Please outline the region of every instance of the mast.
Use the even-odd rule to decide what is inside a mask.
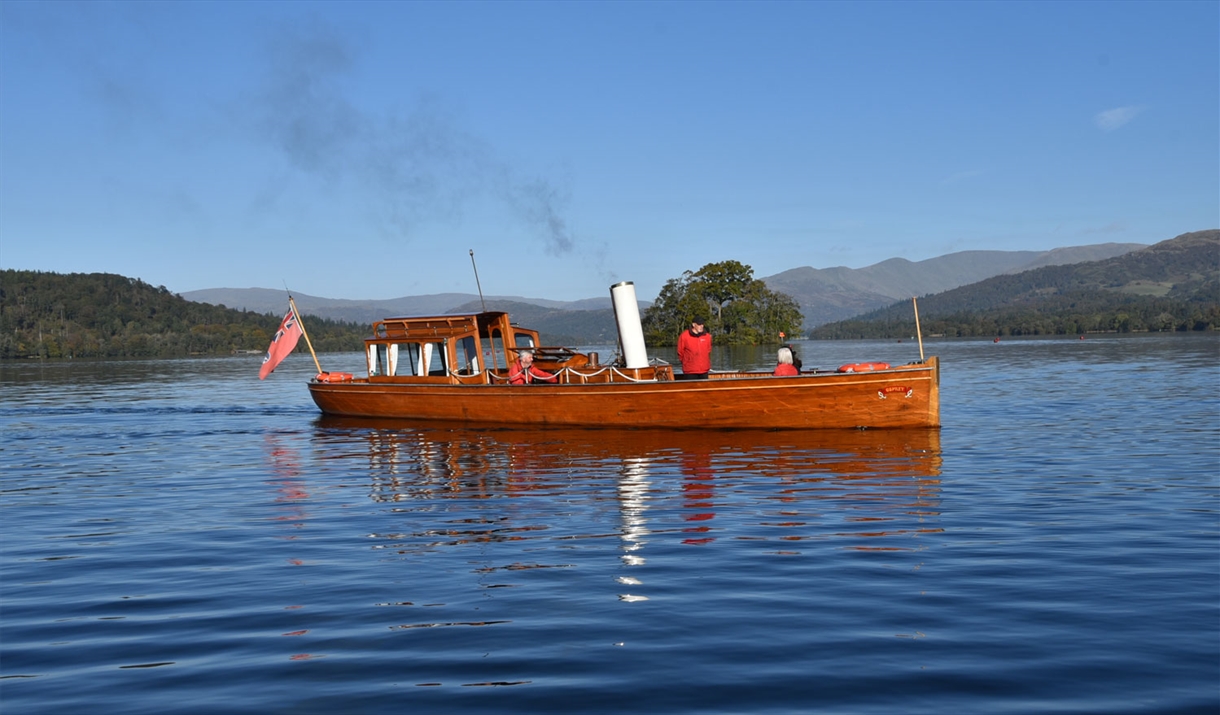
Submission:
[[[477,266],[475,262],[474,253],[473,249],[469,250],[475,277],[483,312],[486,312],[486,308],[477,271]]]
[[[291,294],[289,294],[290,307],[301,329],[302,334],[305,338],[316,367],[319,373],[323,372],[321,368],[315,352],[300,315]]]

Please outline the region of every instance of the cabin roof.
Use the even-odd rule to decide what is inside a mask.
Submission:
[[[475,332],[484,333],[488,326],[499,324],[506,319],[508,314],[502,311],[485,311],[476,313],[462,313],[439,315],[427,315],[386,318],[374,322],[371,340],[444,338]]]
[[[441,320],[453,318],[476,318],[480,316],[496,317],[508,314],[503,311],[484,311],[480,312],[450,313],[438,315],[430,314],[423,314],[403,316],[387,317],[374,322],[376,323],[387,321],[404,321],[427,320]]]

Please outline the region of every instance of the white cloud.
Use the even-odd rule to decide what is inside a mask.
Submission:
[[[1130,122],[1137,115],[1146,108],[1143,106],[1124,106],[1105,110],[1100,112],[1094,117],[1094,121],[1097,126],[1104,131],[1112,131]]]

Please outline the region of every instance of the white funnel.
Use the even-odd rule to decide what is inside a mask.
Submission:
[[[629,281],[614,284],[610,287],[620,343],[625,361],[625,367],[631,369],[648,367],[648,361],[634,284]]]

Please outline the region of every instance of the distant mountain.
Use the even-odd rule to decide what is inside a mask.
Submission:
[[[995,276],[919,299],[924,335],[1074,334],[1098,330],[1220,330],[1220,229],[1187,233],[1156,245],[1095,261],[1069,263],[1094,250],[1104,253],[1126,248],[1112,244],[1004,257],[1010,263],[1041,266],[1014,274],[1011,265]],[[194,291],[182,297],[132,278],[108,274],[59,274],[8,269],[0,271],[0,359],[221,354],[264,349],[284,310],[285,292],[265,289]],[[901,284],[889,306],[853,319],[819,326],[811,337],[904,337],[915,333],[909,297],[927,289],[910,272],[913,266],[928,274],[997,270],[994,252],[967,252],[915,264],[897,259],[859,270],[831,269],[812,273],[827,291],[845,297],[854,291],[879,296]],[[318,351],[357,351],[370,323],[376,319],[396,315],[476,311],[483,307],[476,295],[444,294],[385,301],[331,300],[296,294],[301,311],[313,316],[309,330]],[[546,345],[615,345],[618,337],[609,298],[572,302],[491,297],[486,307],[506,310],[521,324],[539,330]],[[226,311],[201,298],[228,305]]]
[[[430,314],[441,314],[453,312],[460,306],[479,301],[479,296],[465,293],[447,293],[379,300],[330,299],[294,292],[293,297],[302,314],[361,324],[387,317]],[[180,296],[187,300],[260,313],[283,313],[287,304],[287,291],[257,288],[238,289],[217,288],[184,292]],[[501,296],[490,296],[487,301],[509,301],[556,309],[574,305],[579,311],[597,303],[597,299],[573,302]],[[610,307],[610,299],[605,298],[605,307]]]
[[[1147,244],[1107,243],[1087,246],[1059,248],[1047,251],[964,251],[916,262],[894,258],[860,269],[841,267],[818,269],[807,267],[793,269],[762,279],[769,288],[792,296],[801,306],[807,329],[890,305],[896,300],[938,293],[998,275],[1016,273],[1043,266],[1070,264],[1106,259],[1144,248]]]
[[[507,300],[488,300],[486,305],[488,310],[501,310],[509,313],[514,323],[539,331],[543,344],[551,346],[615,345],[618,340],[616,323],[613,309],[587,310],[558,309]],[[477,300],[454,308],[452,313],[481,311],[480,302]]]
[[[823,269],[797,268],[762,279],[770,289],[789,294],[800,303],[807,328],[885,307],[900,299],[936,293],[996,276],[1042,266],[1068,264],[1112,257],[1147,247],[1143,244],[1110,243],[1039,251],[966,251],[917,262],[894,258],[860,269],[840,267]],[[514,305],[509,312],[523,323],[540,330],[547,340],[590,345],[617,342],[610,296],[572,301],[563,301],[515,296],[487,296],[486,305]],[[363,325],[390,316],[433,314],[480,310],[479,296],[466,293],[445,293],[380,300],[330,299],[294,292],[295,301],[303,314]],[[283,290],[216,288],[181,293],[187,300],[254,312],[278,314],[284,310],[287,294]],[[652,303],[648,300],[639,300],[641,313]]]
[[[1073,333],[1101,330],[1203,330],[1220,328],[1220,229],[1185,234],[1142,249],[1103,260],[1062,265],[1050,265],[1023,272],[998,276],[919,299],[919,308],[925,334],[975,335]],[[891,337],[911,334],[915,326],[909,299],[884,308],[814,329],[812,337]]]

